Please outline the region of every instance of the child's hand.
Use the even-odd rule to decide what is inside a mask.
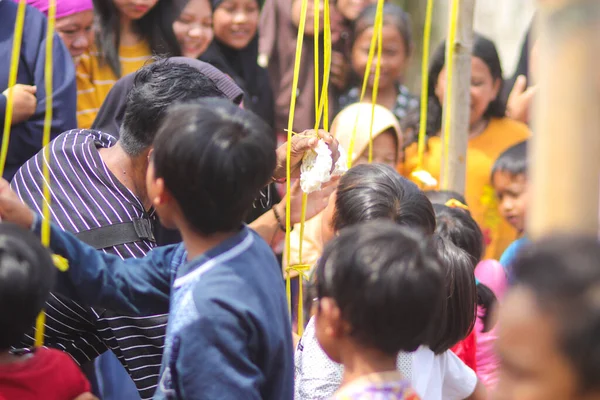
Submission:
[[[521,74],[515,82],[508,99],[507,106],[507,116],[512,119],[525,123],[529,123],[529,117],[531,105],[535,94],[537,90],[537,86],[527,87],[527,78]]]
[[[34,215],[31,209],[26,205],[22,203],[18,197],[12,190],[6,180],[0,178],[0,219],[4,222],[11,222],[25,229],[30,229],[33,224],[34,219]]]
[[[323,130],[307,130],[299,134],[293,136],[291,144],[291,174],[292,178],[297,178],[300,174],[300,166],[305,153],[310,150],[316,148],[319,139],[323,139],[328,146],[332,153],[333,166],[332,171],[340,155],[338,148],[339,144],[337,140],[327,132]],[[287,150],[287,142],[277,148],[277,164],[273,178],[276,179],[284,179],[286,176]]]
[[[37,105],[37,99],[35,96],[37,90],[36,86],[32,86],[20,84],[16,84],[16,85],[6,90],[2,93],[8,100],[9,92],[12,92],[13,108],[12,124],[14,125],[26,121],[35,113]]]
[[[87,392],[86,392],[76,397],[74,400],[97,400],[99,399],[92,394],[93,393]]]
[[[349,63],[345,59],[342,53],[336,51],[332,51],[331,58],[331,69],[330,80],[331,84],[335,86],[339,90],[343,90],[347,87],[350,72],[349,67]]]

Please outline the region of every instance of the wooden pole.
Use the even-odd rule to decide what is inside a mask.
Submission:
[[[450,121],[449,130],[442,128],[442,141],[444,145],[448,139],[448,152],[442,151],[441,189],[452,190],[464,195],[465,187],[466,165],[466,155],[469,131],[470,106],[471,59],[473,36],[473,25],[475,0],[459,0],[455,38],[454,43],[449,43],[452,36],[453,20],[452,5],[450,7],[449,33],[446,46],[454,46],[452,81],[447,80],[447,85],[452,84],[452,90],[449,98],[447,89],[444,110],[445,115],[450,110],[449,120],[444,116],[444,121]],[[450,60],[445,60],[447,65]],[[450,108],[445,106],[450,103]]]
[[[540,7],[539,46],[539,85],[534,114],[534,132],[530,149],[530,200],[528,209],[527,234],[534,238],[555,231],[597,235],[598,230],[600,176],[600,71],[600,0],[537,0]]]

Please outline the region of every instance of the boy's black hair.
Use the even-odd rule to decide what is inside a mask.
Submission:
[[[208,235],[220,232],[230,232],[239,228],[260,190],[269,182],[276,165],[276,147],[271,128],[252,112],[240,108],[228,100],[216,99],[203,99],[194,103],[178,105],[169,110],[154,142],[154,162],[156,178],[163,178],[166,187],[178,204],[191,228],[201,234]]]
[[[383,7],[384,25],[390,21],[398,31],[403,39],[406,56],[410,56],[413,47],[412,28],[412,22],[409,14],[405,12],[403,8],[396,4],[390,2],[386,2]],[[375,17],[377,8],[377,4],[371,4],[366,7],[359,15],[353,23],[353,37],[356,38],[365,30],[374,26]]]
[[[442,205],[434,204],[434,208],[436,216],[436,233],[442,237],[449,240],[455,245],[466,252],[469,256],[472,266],[473,273],[477,265],[481,260],[484,250],[483,235],[478,225],[470,214],[465,213],[460,209],[452,208]],[[484,312],[481,316],[484,326],[484,332],[488,332],[493,326],[490,317],[490,312],[497,299],[492,290],[484,284],[478,282],[477,287],[477,304],[481,306]]]
[[[460,341],[467,337],[473,329],[476,319],[477,292],[473,268],[469,255],[450,241],[437,235],[434,239],[434,246],[437,250],[437,256],[446,273],[445,278],[445,298],[446,302],[444,311],[440,317],[436,319],[432,327],[429,345],[430,349],[436,354],[440,354],[448,350]]]
[[[418,346],[427,343],[432,322],[438,315],[443,302],[443,271],[430,245],[430,241],[415,231],[388,221],[380,221],[361,224],[346,229],[326,246],[317,268],[317,298],[329,297],[334,299],[342,314],[342,318],[350,324],[352,337],[362,346],[376,349],[388,355],[395,355],[400,351],[414,351]]]
[[[334,214],[332,223],[334,231],[339,231],[345,227],[361,222],[379,219],[391,220],[398,224],[421,230],[425,235],[431,235],[435,229],[435,216],[430,202],[415,184],[403,177],[390,166],[382,164],[361,164],[350,169],[340,180],[337,191]]]
[[[49,251],[42,246],[39,239],[31,232],[9,223],[0,223],[0,349],[5,350],[18,343],[24,333],[30,329],[44,305],[54,284],[55,269]]]
[[[527,155],[528,141],[524,141],[512,146],[503,152],[496,160],[492,168],[491,177],[493,177],[496,172],[506,172],[513,176],[522,175],[527,175],[528,163]]]
[[[580,394],[600,390],[600,381],[598,377],[600,366],[600,247],[597,237],[582,237],[575,235],[557,235],[539,241],[522,249],[513,264],[513,269],[516,287],[524,287],[532,292],[540,310],[554,320],[557,331],[558,346],[574,368],[579,381]]]
[[[123,149],[127,154],[133,157],[141,154],[151,146],[160,125],[169,107],[176,103],[185,102],[203,98],[212,97],[225,98],[224,94],[211,79],[193,67],[185,64],[171,62],[167,59],[155,62],[140,69],[135,76],[134,85],[128,94],[126,108],[120,132],[120,142]]]

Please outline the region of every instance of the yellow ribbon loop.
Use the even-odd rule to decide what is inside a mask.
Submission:
[[[298,265],[287,266],[285,270],[288,277],[292,271],[296,271],[298,274],[299,287],[298,306],[298,335],[302,337],[304,326],[304,318],[303,295],[303,285],[305,278],[307,281],[308,277],[305,273],[311,270],[311,265],[305,264],[296,264]]]
[[[449,199],[444,205],[450,208],[459,208],[465,210],[469,210],[468,206],[456,199]]]
[[[22,39],[23,33],[26,4],[26,0],[20,0],[18,7],[15,24],[13,39],[13,44],[9,74],[7,100],[4,125],[2,143],[0,154],[0,175],[2,175],[5,168],[11,131],[12,119],[14,107],[14,96],[12,88],[16,85],[17,79]]]

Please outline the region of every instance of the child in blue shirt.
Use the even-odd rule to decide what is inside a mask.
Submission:
[[[271,178],[276,164],[275,143],[266,124],[254,115],[225,100],[205,99],[196,103],[176,106],[169,111],[154,143],[154,152],[150,155],[147,179],[148,195],[164,226],[180,229],[184,244],[156,248],[141,259],[122,260],[116,256],[100,253],[66,233],[52,229],[51,250],[69,259],[70,269],[59,278],[57,291],[90,304],[133,314],[170,311],[160,381],[154,399],[258,399],[287,400],[293,397],[293,352],[291,330],[284,287],[279,266],[269,246],[255,233],[242,223],[258,192]],[[8,212],[4,201],[2,217],[24,225],[34,223],[36,230],[40,231],[40,221],[28,209]]]
[[[500,214],[516,229],[521,236],[524,232],[528,197],[527,164],[527,140],[511,147],[502,153],[496,161],[492,169],[491,178],[492,185],[496,193],[498,200]],[[501,265],[506,269],[510,280],[511,275],[510,271],[510,267],[513,261],[521,247],[528,242],[527,237],[523,236],[511,244],[504,252],[499,260]]]

